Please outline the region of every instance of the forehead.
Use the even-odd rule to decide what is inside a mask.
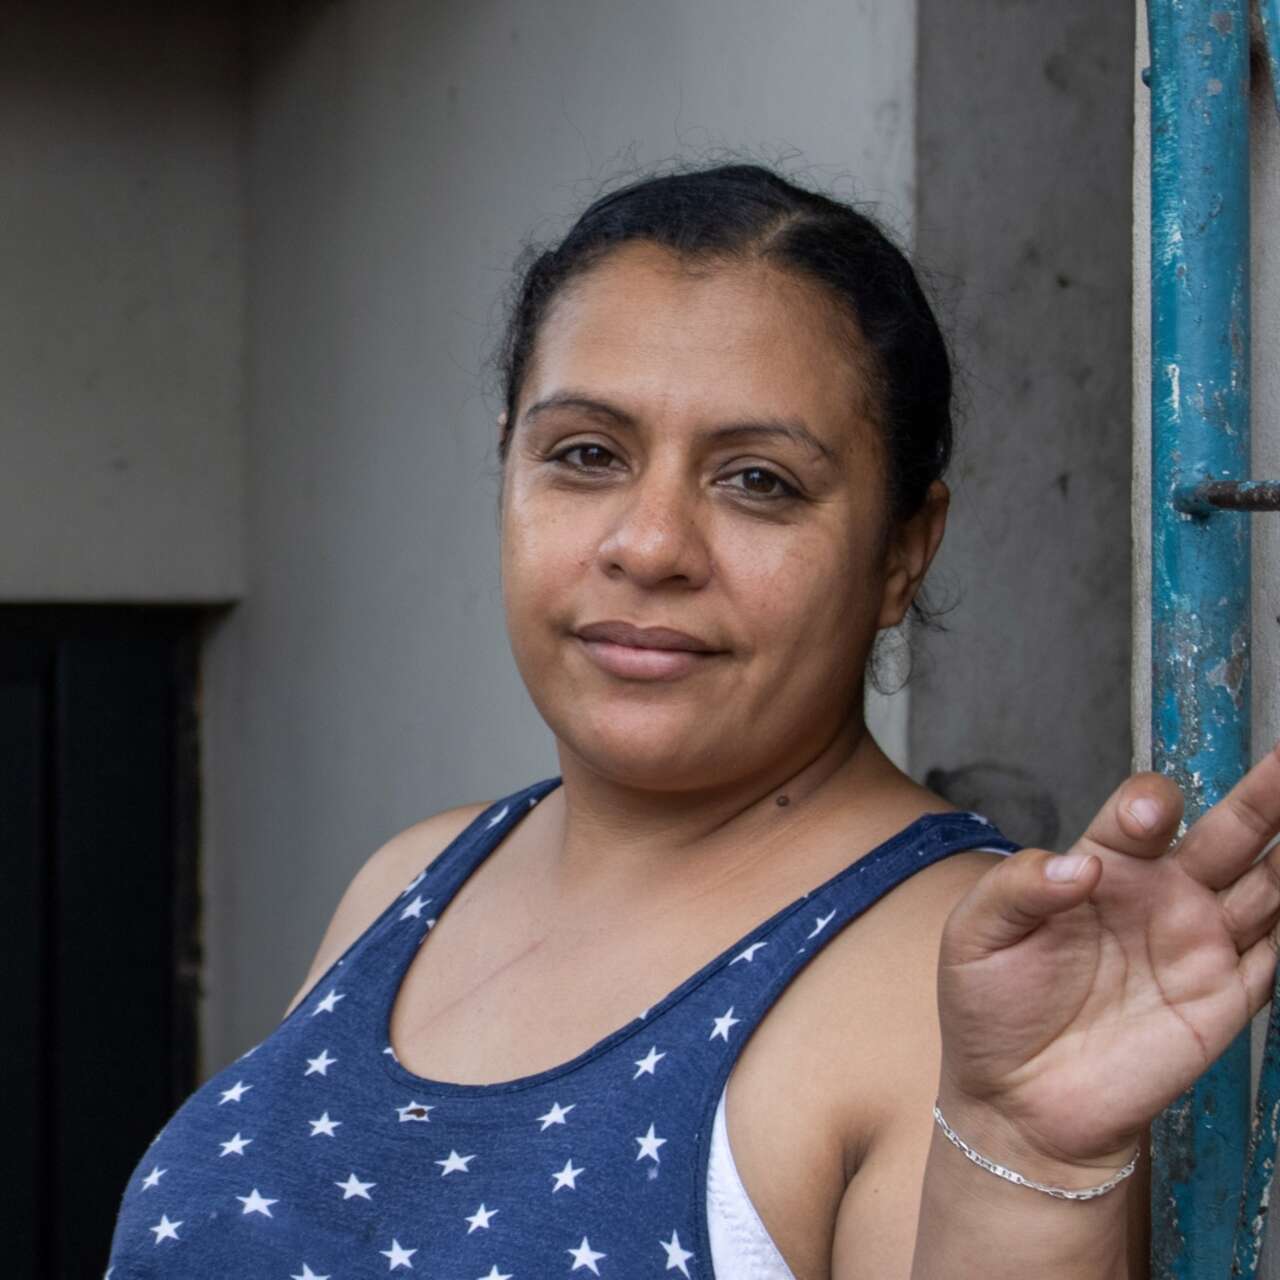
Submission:
[[[820,287],[759,260],[689,263],[663,247],[639,243],[624,246],[566,286],[551,305],[540,331],[520,399],[525,406],[568,386],[625,402],[629,411],[712,419],[765,416],[802,419],[835,450],[866,444],[871,430],[867,417],[867,383],[856,355],[857,338],[852,320],[842,315]]]

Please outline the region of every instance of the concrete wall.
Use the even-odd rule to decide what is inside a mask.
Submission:
[[[823,0],[798,7],[770,2],[559,0],[545,4],[350,2],[255,5],[249,147],[248,595],[214,635],[207,654],[207,1067],[213,1068],[269,1029],[299,981],[342,887],[378,842],[439,807],[496,794],[554,770],[550,741],[518,683],[500,620],[495,531],[494,401],[484,395],[484,357],[498,335],[498,300],[523,237],[552,235],[622,167],[744,146],[774,161],[794,147],[817,182],[856,176],[856,191],[907,233],[912,205],[914,4],[896,0]]]
[[[952,320],[966,403],[953,482],[956,502],[935,580],[956,607],[944,617],[947,634],[926,636],[912,697],[909,752],[914,772],[930,778],[955,801],[985,811],[1023,842],[1053,844],[1072,840],[1128,770],[1130,220],[1132,11],[1102,0],[1065,4],[977,0],[920,0],[917,124],[919,194],[916,243],[919,260],[939,273],[934,287]]]
[[[227,6],[199,0],[180,6],[136,2],[123,13],[95,4],[25,2],[6,4],[0,39],[0,299],[0,599],[7,601],[204,601],[232,599],[242,588],[242,355],[241,23]]]

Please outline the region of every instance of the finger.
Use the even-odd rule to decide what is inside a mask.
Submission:
[[[1086,852],[1059,854],[1029,848],[1007,858],[984,874],[950,914],[944,933],[941,958],[944,965],[965,964],[1014,945],[1039,927],[1045,920],[1084,902],[1096,887],[1103,873],[1100,858]]]
[[[1142,773],[1128,778],[1112,794],[1095,816],[1075,848],[1090,851],[1108,850],[1136,857],[1149,858],[1157,857],[1167,851],[1182,815],[1183,805],[1181,793],[1170,779],[1156,773]]]
[[[1245,872],[1280,829],[1280,743],[1274,748],[1239,781],[1222,800],[1196,821],[1181,842],[1175,856],[1180,866],[1190,875],[1210,888],[1220,889],[1232,883]]]
[[[1280,846],[1276,847],[1235,882],[1219,893],[1219,901],[1224,923],[1238,951],[1243,952],[1275,926],[1280,915]]]
[[[1256,1015],[1272,997],[1274,985],[1278,943],[1274,931],[1270,931],[1253,944],[1241,957],[1238,971],[1247,996],[1250,1017]]]

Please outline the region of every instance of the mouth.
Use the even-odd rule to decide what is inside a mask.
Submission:
[[[718,652],[715,647],[693,635],[665,627],[641,627],[621,621],[606,621],[590,624],[579,629],[574,633],[583,641],[613,644],[626,647],[697,653],[711,653]]]
[[[727,652],[694,635],[666,627],[641,627],[621,621],[602,621],[576,629],[573,634],[593,662],[608,674],[624,679],[645,681],[677,679],[699,670],[710,660]]]

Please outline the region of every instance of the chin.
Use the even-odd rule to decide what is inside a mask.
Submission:
[[[744,763],[739,753],[726,760],[723,748],[724,737],[718,737],[718,751],[707,734],[710,725],[692,723],[687,715],[662,716],[651,708],[628,708],[612,713],[605,707],[594,715],[584,714],[581,707],[558,723],[545,715],[562,749],[593,772],[621,786],[653,791],[680,792],[723,784],[728,774]]]

